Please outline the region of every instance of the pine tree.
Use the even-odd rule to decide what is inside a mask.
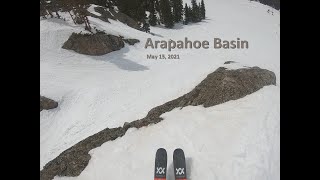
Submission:
[[[155,10],[156,14],[158,11],[160,15],[160,2],[159,1],[161,0],[156,0],[153,2],[155,2],[154,6],[155,4]],[[160,25],[162,21],[161,15],[160,17],[157,17],[157,21],[158,25]]]
[[[149,10],[150,13],[148,19],[149,17],[149,22],[151,26],[153,26],[157,25],[157,19],[156,14],[154,1],[152,0],[150,5]]]
[[[105,7],[109,8],[113,8],[115,4],[114,0],[91,0],[92,2],[92,4],[94,4]]]
[[[198,21],[201,21],[202,19],[201,8],[201,4],[199,1],[198,6]]]
[[[171,3],[173,10],[174,21],[178,23],[179,22],[182,20],[183,10],[183,4],[182,0],[171,0]]]
[[[47,11],[47,6],[46,8],[47,2],[44,0],[40,0],[40,16],[44,17],[45,19],[46,17],[45,16],[48,14]]]
[[[160,12],[160,7],[159,0],[155,0],[155,5],[154,3],[155,7],[156,12]]]
[[[150,33],[150,25],[148,23],[144,23],[142,29],[143,27],[143,29],[146,33]]]
[[[200,9],[201,19],[205,19],[206,17],[206,12],[205,7],[204,0],[202,0],[201,3]]]
[[[199,8],[197,4],[196,0],[192,0],[191,2],[192,8],[191,18],[192,22],[198,22],[200,21],[199,14]]]
[[[129,16],[138,21],[144,21],[144,20],[146,17],[145,12],[146,10],[144,6],[144,0],[117,0],[117,4],[119,11]]]
[[[87,16],[88,16],[88,12],[87,9],[91,1],[87,0],[62,0],[46,1],[40,0],[41,4],[43,4],[45,9],[44,9],[51,17],[52,18],[54,17],[53,13],[55,13],[58,19],[60,16],[58,13],[58,11],[68,12],[70,15],[72,19],[75,24],[85,24],[85,29],[91,32],[91,26]]]
[[[174,25],[174,20],[173,15],[171,9],[169,0],[160,0],[160,11],[164,26],[168,28],[172,28]]]
[[[82,21],[85,25],[85,29],[91,32],[91,28],[90,23],[88,18],[87,9],[89,5],[89,1],[87,0],[71,0],[73,1],[65,0],[68,2],[72,2],[72,6],[75,7],[77,7],[73,10],[76,17],[80,20],[80,24]]]
[[[190,13],[189,8],[187,4],[188,3],[185,3],[184,12],[184,16],[185,16],[184,20],[184,24],[187,25],[190,21]]]

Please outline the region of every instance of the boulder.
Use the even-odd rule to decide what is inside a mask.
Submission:
[[[64,44],[62,48],[70,50],[72,50],[81,54],[99,56],[99,55],[103,55],[109,53],[113,51],[119,50],[124,47],[124,43],[121,37],[116,36],[112,35],[108,35],[102,32],[99,32],[95,34],[82,34],[72,33],[72,34],[69,38]]]
[[[53,100],[40,95],[40,111],[44,110],[43,109],[47,110],[56,108],[57,106],[58,108],[58,104],[57,102]]]

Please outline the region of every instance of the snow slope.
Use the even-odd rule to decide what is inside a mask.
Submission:
[[[162,147],[166,148],[168,153],[168,180],[174,180],[172,162],[172,156],[174,149],[179,147],[185,150],[187,166],[187,171],[190,180],[233,180],[237,179],[246,180],[252,179],[263,180],[274,180],[279,179],[280,169],[279,165],[280,155],[279,149],[280,140],[279,133],[280,129],[279,120],[279,87],[270,86],[264,88],[258,92],[236,101],[232,101],[216,106],[208,108],[198,107],[187,107],[180,110],[176,109],[163,115],[165,120],[157,124],[137,130],[130,130],[125,136],[114,141],[105,143],[100,147],[90,151],[91,159],[86,169],[82,172],[80,176],[73,178],[64,178],[55,177],[56,180],[72,179],[81,180],[94,179],[101,180],[106,179],[121,180],[129,178],[135,180],[142,179],[152,179],[154,171],[154,156],[157,148]]]
[[[124,137],[108,143],[90,152],[93,157],[79,179],[100,179],[108,175],[114,179],[123,179],[129,177],[133,180],[151,178],[153,173],[153,163],[155,150],[161,146],[166,147],[172,154],[173,148],[184,145],[187,157],[192,158],[192,178],[197,179],[235,179],[238,175],[244,179],[279,179],[279,133],[280,51],[280,13],[274,10],[274,15],[267,13],[268,7],[258,3],[245,0],[206,0],[207,18],[204,22],[183,26],[178,23],[172,31],[161,27],[150,27],[155,36],[133,29],[117,21],[110,20],[110,24],[94,18],[89,18],[93,25],[109,33],[138,39],[142,42],[132,46],[126,45],[123,49],[103,56],[93,57],[79,54],[61,48],[72,32],[81,32],[83,28],[72,24],[71,20],[63,21],[54,19],[40,20],[40,94],[59,101],[59,108],[40,112],[40,169],[63,151],[85,138],[105,128],[122,126],[124,122],[131,121],[144,117],[151,108],[183,95],[191,90],[210,73],[219,67],[226,61],[236,61],[249,66],[258,66],[275,72],[277,77],[277,87],[267,87],[243,99],[205,109],[201,107],[187,107],[182,110],[176,110],[164,115],[166,119],[159,124],[127,133]],[[179,40],[187,37],[191,40],[207,40],[211,42],[215,36],[224,39],[233,40],[238,38],[249,41],[249,50],[229,50],[203,49],[173,50],[170,54],[180,54],[180,60],[151,60],[146,58],[146,54],[169,54],[167,50],[144,49],[145,41],[150,37],[154,40]],[[187,129],[189,134],[184,135],[176,129],[179,124],[182,129]],[[120,172],[123,167],[128,173],[120,173],[119,177],[110,176],[115,172]],[[158,132],[159,127],[166,127],[170,133]],[[210,176],[202,177],[201,171],[211,172]],[[154,143],[153,139],[159,139],[158,144]],[[200,160],[204,170],[199,168]],[[124,161],[124,157],[130,160]]]

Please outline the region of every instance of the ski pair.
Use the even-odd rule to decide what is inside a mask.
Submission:
[[[182,149],[178,148],[177,150],[176,148],[173,154],[173,161],[175,177],[176,180],[187,180],[186,171],[186,165],[184,152]],[[167,153],[165,149],[163,148],[159,148],[156,153],[155,164],[155,169],[154,180],[166,180],[167,164]]]

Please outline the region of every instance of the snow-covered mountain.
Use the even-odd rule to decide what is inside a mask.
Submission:
[[[173,30],[160,27],[150,27],[153,35],[136,30],[118,21],[112,20],[108,23],[96,18],[88,17],[92,25],[110,34],[139,39],[140,43],[130,46],[126,44],[123,49],[101,56],[93,56],[83,55],[61,48],[63,44],[73,32],[83,31],[83,27],[74,24],[66,15],[66,21],[55,19],[40,19],[40,93],[59,102],[58,108],[40,111],[40,168],[64,151],[82,140],[106,128],[119,127],[128,122],[145,117],[150,109],[180,96],[190,91],[209,74],[228,61],[235,61],[247,66],[257,66],[275,72],[278,86],[268,86],[244,98],[208,108],[200,106],[189,106],[182,109],[176,109],[163,115],[164,120],[160,123],[139,129],[129,129],[125,136],[105,143],[100,147],[90,151],[91,160],[79,177],[55,177],[55,179],[104,179],[121,180],[126,179],[137,180],[153,178],[154,162],[154,155],[159,146],[168,150],[169,179],[173,179],[172,159],[172,152],[177,146],[185,150],[190,180],[232,180],[236,179],[247,180],[251,179],[268,180],[280,179],[280,12],[262,4],[245,0],[206,0],[207,19],[201,22],[188,25],[176,24]],[[173,49],[170,54],[180,54],[180,60],[155,60],[147,59],[147,54],[168,54],[167,49],[145,49],[145,43],[148,37],[154,40],[181,40],[186,37],[191,40],[211,41],[216,37],[227,40],[243,39],[249,42],[249,49]],[[269,13],[269,8],[274,14]],[[183,0],[189,4],[189,0]]]

